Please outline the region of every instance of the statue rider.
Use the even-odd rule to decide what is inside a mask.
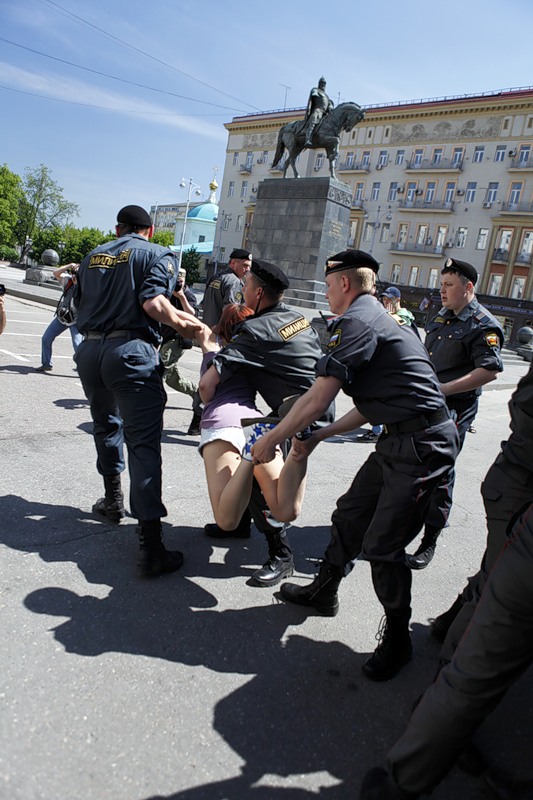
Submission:
[[[304,129],[307,136],[303,147],[312,147],[312,138],[314,130],[321,120],[327,114],[333,109],[334,105],[325,91],[326,83],[325,77],[321,77],[318,83],[318,87],[313,88],[310,93],[306,111],[306,116],[304,120]]]

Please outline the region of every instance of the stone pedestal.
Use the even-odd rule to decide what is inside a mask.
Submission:
[[[253,256],[272,262],[281,268],[290,277],[290,287],[286,294],[286,299],[290,304],[324,309],[328,308],[325,296],[324,268],[328,257],[346,248],[349,234],[349,223],[352,192],[347,184],[331,178],[302,178],[298,179],[267,179],[259,184],[251,232],[248,240]]]

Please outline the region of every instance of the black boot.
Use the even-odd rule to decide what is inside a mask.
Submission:
[[[204,526],[204,531],[205,535],[211,538],[221,539],[222,538],[236,538],[240,539],[249,538],[251,534],[251,515],[247,508],[241,518],[237,527],[231,530],[225,530],[221,528],[215,523],[209,523]]]
[[[419,795],[406,792],[400,789],[395,782],[393,776],[386,771],[380,768],[372,768],[364,776],[359,795],[359,800],[415,800]]]
[[[458,596],[450,608],[431,621],[430,626],[430,630],[433,636],[440,642],[444,642],[449,629],[464,605],[462,595],[458,595]]]
[[[417,551],[412,555],[406,554],[406,564],[413,570],[421,570],[428,566],[432,560],[436,549],[436,543],[442,530],[432,526],[426,525],[423,537]]]
[[[323,561],[318,574],[312,583],[305,587],[290,583],[283,584],[280,591],[283,598],[288,601],[297,604],[311,607],[318,611],[325,616],[336,616],[339,608],[338,595],[338,587],[344,575],[342,569]]]
[[[363,665],[363,671],[368,678],[375,681],[384,681],[393,678],[412,657],[412,647],[409,629],[409,623],[410,613],[405,613],[398,616],[385,615],[382,619],[376,638],[379,643],[374,653]]]
[[[137,528],[140,548],[138,562],[138,573],[140,577],[155,577],[165,573],[170,573],[179,569],[183,563],[183,554],[179,551],[167,551],[162,542],[162,528],[159,520],[142,522]]]
[[[265,534],[267,539],[269,552],[269,558],[261,568],[252,574],[247,584],[254,586],[269,587],[276,585],[285,578],[292,576],[294,569],[293,558],[287,535],[284,531],[276,531]]]
[[[124,498],[121,487],[121,479],[120,474],[109,476],[103,476],[105,491],[105,497],[98,499],[92,508],[92,512],[100,514],[107,517],[112,522],[118,524],[125,517]]]
[[[194,436],[200,435],[200,427],[201,415],[193,412],[193,416],[188,429],[187,435]]]

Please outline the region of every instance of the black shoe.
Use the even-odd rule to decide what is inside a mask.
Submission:
[[[444,642],[449,629],[464,605],[463,600],[460,594],[449,609],[430,621],[430,632],[440,643]]]
[[[230,538],[243,539],[251,537],[251,525],[249,519],[243,524],[243,519],[236,528],[228,531],[221,528],[215,523],[209,523],[204,526],[204,532],[206,536],[217,539]]]
[[[201,432],[200,427],[201,415],[197,414],[193,414],[191,422],[187,431],[187,435],[194,436],[200,435]]]
[[[436,544],[442,530],[427,526],[419,546],[413,555],[406,554],[405,561],[408,567],[413,570],[421,570],[427,567],[432,560],[434,556],[436,548]]]
[[[126,515],[126,514],[123,504],[115,501],[110,503],[104,498],[99,498],[92,508],[92,513],[97,513],[106,517],[112,522],[118,525]]]
[[[42,365],[35,369],[35,372],[48,372],[53,370],[51,369],[53,369],[51,365]]]
[[[419,795],[403,791],[395,783],[393,778],[386,770],[379,768],[372,768],[364,776],[359,795],[359,800],[415,800]]]
[[[292,576],[294,570],[294,566],[292,557],[287,559],[286,558],[272,557],[258,570],[254,572],[247,583],[252,586],[269,587],[276,585],[285,578]]]
[[[149,577],[155,577],[178,570],[183,564],[183,554],[179,551],[167,551],[162,542],[162,533],[160,523],[152,521],[138,526],[137,530],[140,548],[137,566],[139,576],[144,578]]]
[[[398,618],[388,618],[384,615],[376,637],[379,643],[373,654],[365,663],[362,668],[365,675],[370,679],[376,681],[385,681],[393,678],[412,657],[412,647],[407,620]]]
[[[340,569],[323,561],[319,573],[310,585],[302,587],[291,583],[283,584],[280,590],[281,596],[289,602],[313,608],[323,615],[332,617],[337,615],[339,608],[338,593],[338,587],[343,576]]]

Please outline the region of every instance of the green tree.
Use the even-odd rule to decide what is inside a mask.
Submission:
[[[79,215],[79,208],[77,204],[66,200],[63,196],[63,190],[52,178],[52,172],[42,164],[33,169],[26,168],[22,182],[23,195],[19,207],[19,221],[16,229],[17,239],[26,251],[25,244],[27,238],[34,239],[39,231],[57,226],[63,226],[68,223],[71,218]]]
[[[166,231],[157,231],[150,240],[153,243],[158,244],[165,247],[169,247],[174,244],[174,234],[170,232]]]
[[[200,275],[200,267],[201,257],[194,246],[188,250],[183,252],[181,266],[187,271],[187,285],[191,286],[195,283],[199,281]]]
[[[13,246],[16,242],[15,228],[17,223],[19,207],[22,196],[21,180],[19,176],[9,170],[6,164],[0,166],[0,245]]]
[[[33,240],[32,251],[39,260],[43,251],[50,248],[56,250],[60,255],[60,264],[75,262],[79,263],[85,255],[99,245],[114,238],[112,234],[107,234],[99,229],[86,227],[79,229],[72,226],[66,226],[62,228],[58,226],[37,231]],[[59,248],[59,242],[64,242],[64,248]]]

